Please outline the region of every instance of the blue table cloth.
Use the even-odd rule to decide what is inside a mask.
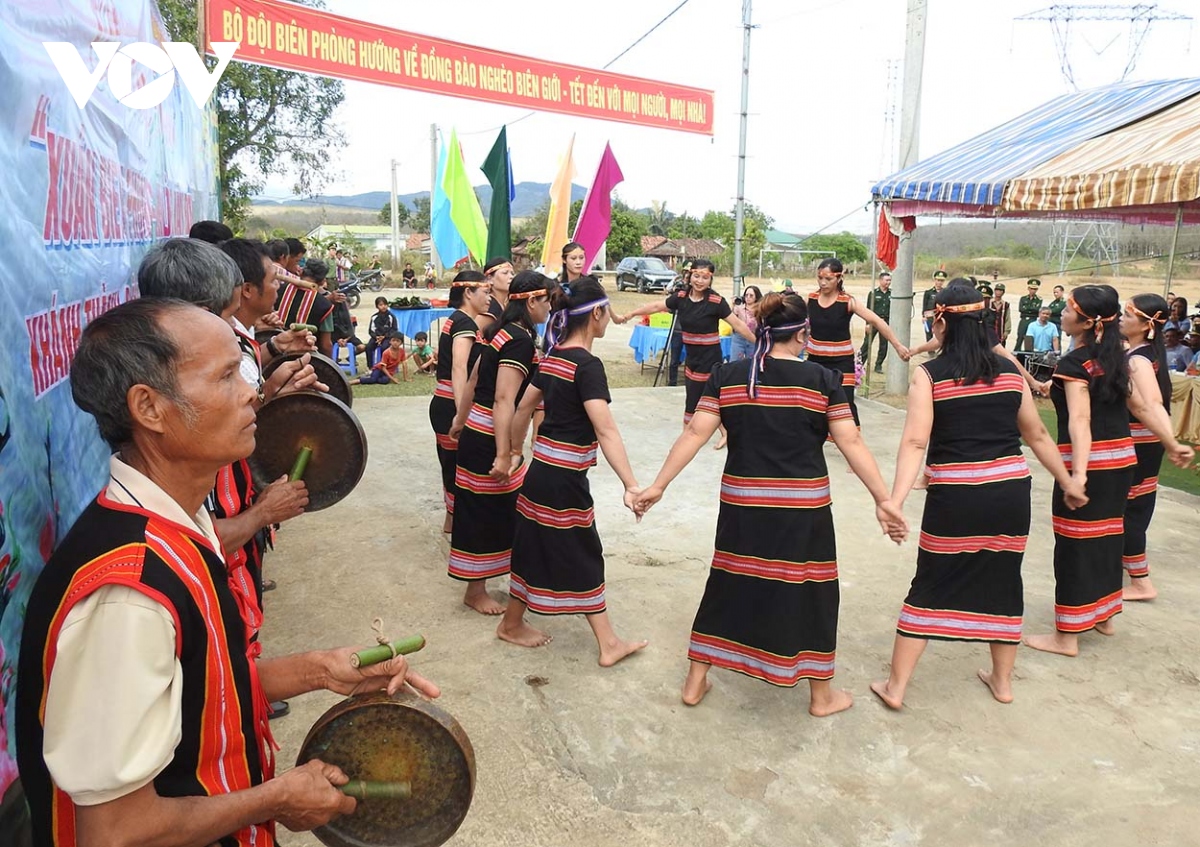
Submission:
[[[419,332],[426,332],[432,340],[431,326],[434,322],[448,317],[456,310],[452,308],[423,308],[419,309],[390,309],[391,312],[396,319],[399,331],[404,335],[406,340],[410,340]]]
[[[649,359],[655,358],[667,344],[669,328],[657,328],[642,324],[635,324],[629,345],[633,349],[635,361],[640,364]],[[732,336],[726,335],[720,337],[720,342],[723,360],[728,361],[731,355],[732,341]],[[686,358],[686,347],[683,356]]]

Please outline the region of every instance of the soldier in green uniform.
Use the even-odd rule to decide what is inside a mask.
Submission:
[[[890,318],[890,291],[891,273],[883,270],[878,277],[878,286],[868,294],[867,303],[867,308],[887,322]],[[877,332],[872,326],[868,324],[860,353],[860,357],[865,368],[869,363],[871,346]],[[887,355],[889,345],[881,342],[874,369],[874,373],[882,373],[882,365]]]
[[[1017,334],[1017,348],[1023,350],[1030,349],[1030,341],[1025,334],[1030,324],[1038,320],[1038,316],[1043,304],[1042,298],[1037,294],[1041,284],[1039,279],[1033,278],[1028,280],[1027,286],[1028,290],[1027,295],[1020,298],[1018,304],[1019,320]]]
[[[1049,302],[1048,307],[1050,310],[1050,321],[1058,327],[1061,336],[1061,315],[1063,310],[1066,305],[1065,294],[1065,288],[1061,285],[1055,285],[1053,289],[1053,299]]]
[[[943,270],[937,270],[933,275],[933,287],[925,290],[923,298],[922,313],[923,323],[927,342],[932,339],[932,327],[937,296],[947,280],[947,273]]]

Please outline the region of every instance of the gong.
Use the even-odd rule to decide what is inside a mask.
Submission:
[[[348,406],[353,406],[353,395],[349,381],[342,369],[331,359],[316,351],[305,354],[294,353],[275,357],[262,371],[263,380],[269,379],[276,369],[285,362],[298,360],[303,355],[309,355],[311,364],[319,381],[329,387],[329,394]]]
[[[353,490],[364,473],[368,456],[366,436],[358,419],[350,408],[332,396],[316,391],[301,391],[278,396],[258,409],[255,451],[247,458],[256,487],[260,490],[281,476],[290,475],[305,447],[309,451],[303,473],[309,496],[308,512],[317,511],[336,504]]]
[[[328,710],[310,730],[297,759],[297,767],[314,758],[339,767],[352,781],[343,790],[358,797],[356,810],[314,830],[314,834],[327,847],[439,847],[455,833],[468,813],[476,780],[474,750],[464,730],[450,714],[410,691],[403,690],[392,697],[383,692],[351,697]]]
[[[256,343],[263,347],[272,339],[283,333],[280,329],[269,328],[267,329],[259,329],[255,331],[254,336]]]

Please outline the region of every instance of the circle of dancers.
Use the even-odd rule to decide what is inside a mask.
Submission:
[[[599,664],[608,668],[648,643],[618,637],[608,616],[603,549],[587,478],[601,451],[624,487],[623,501],[640,522],[720,427],[727,442],[713,557],[691,633],[682,701],[697,706],[711,689],[710,668],[727,668],[784,688],[809,681],[811,714],[821,718],[851,707],[851,693],[833,688],[839,607],[837,548],[824,444],[831,441],[872,497],[881,532],[898,545],[910,534],[903,507],[913,488],[926,489],[913,581],[900,606],[889,676],[869,687],[887,707],[898,710],[928,640],[988,644],[992,666],[977,673],[996,701],[1010,703],[1017,645],[1074,657],[1086,632],[1112,635],[1124,601],[1153,599],[1145,542],[1163,457],[1184,468],[1195,455],[1173,437],[1162,328],[1169,314],[1163,297],[1143,293],[1122,304],[1115,288],[1088,284],[1072,290],[1060,317],[1071,347],[1041,384],[1000,348],[986,320],[987,302],[972,280],[955,279],[935,294],[929,345],[909,351],[879,317],[843,292],[841,264],[832,258],[818,268],[818,290],[807,297],[770,292],[755,304],[753,331],[711,287],[714,267],[694,262],[686,288],[623,315],[613,314],[602,283],[573,266],[558,279],[490,263],[487,275],[467,270],[456,276],[439,346],[438,383],[430,407],[445,495],[450,577],[466,582],[464,603],[482,614],[500,616],[496,634],[504,641],[531,648],[550,644],[551,635],[529,623],[526,615],[584,615],[596,639]],[[613,416],[604,365],[591,349],[612,322],[665,311],[675,312],[686,350],[684,427],[652,482],[639,487]],[[860,434],[849,323],[855,314],[865,319],[906,360],[918,351],[941,350],[912,373],[906,419],[890,489]],[[1025,636],[1021,567],[1030,528],[1032,479],[1021,441],[1053,478],[1054,632]],[[722,319],[755,344],[751,356],[721,365],[718,330]],[[1042,425],[1033,393],[1049,394],[1057,417],[1057,440]],[[487,580],[508,576],[510,599],[504,606],[487,592]],[[506,285],[503,309],[489,295],[497,279]],[[540,324],[546,324],[542,353],[536,343]],[[533,426],[531,457],[523,448]]]

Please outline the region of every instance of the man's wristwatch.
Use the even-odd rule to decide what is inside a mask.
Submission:
[[[268,339],[265,345],[268,353],[273,357],[279,356],[280,352],[275,343],[275,339],[273,337]]]

